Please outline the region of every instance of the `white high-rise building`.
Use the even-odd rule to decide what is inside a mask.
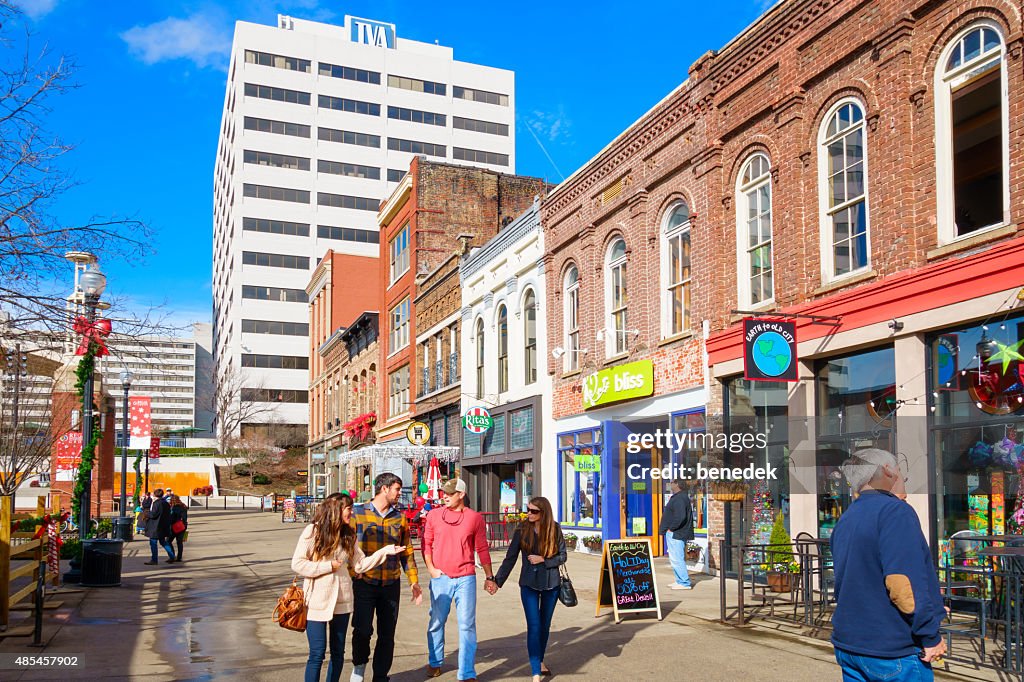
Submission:
[[[513,72],[454,60],[453,48],[398,38],[395,25],[346,16],[344,27],[279,16],[277,27],[238,22],[236,26],[215,169],[214,190],[214,356],[218,377],[240,376],[244,389],[232,391],[238,400],[262,405],[247,423],[307,424],[309,317],[305,289],[319,258],[327,251],[377,257],[380,251],[376,214],[380,204],[398,184],[415,154],[514,174],[515,108]],[[367,282],[359,286],[381,286],[381,282]]]

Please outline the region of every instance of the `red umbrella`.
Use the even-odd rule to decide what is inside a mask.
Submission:
[[[429,469],[426,480],[427,490],[427,498],[430,500],[436,500],[440,498],[441,479],[440,474],[439,463],[437,458],[432,458],[430,462]]]

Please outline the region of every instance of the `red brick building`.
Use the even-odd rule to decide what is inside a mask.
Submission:
[[[1007,488],[1024,434],[1015,348],[1024,327],[1013,311],[1023,272],[1019,231],[1024,175],[1019,138],[1022,117],[1021,10],[1019,3],[826,0],[784,0],[718,52],[708,52],[691,67],[688,80],[553,192],[542,209],[549,251],[548,303],[553,309],[550,343],[566,353],[552,362],[561,456],[563,524],[576,525],[591,493],[606,537],[652,536],[662,498],[658,490],[648,505],[642,496],[661,482],[627,478],[624,438],[655,426],[726,433],[766,433],[768,448],[728,454],[732,461],[771,461],[784,473],[768,485],[774,510],[782,510],[791,532],[827,537],[849,499],[837,466],[856,450],[872,444],[898,453],[909,477],[910,499],[935,544],[961,529],[999,530],[1018,501]],[[741,319],[752,315],[796,323],[798,381],[787,383],[744,380]],[[582,410],[580,376],[639,360],[653,362],[653,394],[594,411]],[[709,520],[711,536],[739,543],[757,536],[750,497],[743,503],[697,503]],[[602,481],[570,462],[594,446],[584,440],[600,440]],[[639,452],[642,460],[692,462],[711,452]],[[704,397],[707,411],[675,418]]]

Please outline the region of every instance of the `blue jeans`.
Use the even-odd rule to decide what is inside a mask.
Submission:
[[[475,679],[475,654],[477,646],[477,638],[475,625],[477,592],[475,575],[451,578],[443,574],[438,578],[431,579],[429,585],[431,601],[427,639],[429,666],[437,668],[441,667],[444,658],[445,638],[445,625],[454,600],[459,632],[459,663],[458,680]]]
[[[327,647],[327,632],[329,623],[330,635],[330,656],[327,674],[328,682],[339,682],[345,657],[345,641],[350,615],[351,614],[335,614],[330,622],[307,620],[306,632],[309,645],[309,655],[305,669],[304,682],[319,682],[322,667]]]
[[[675,578],[677,584],[688,587],[691,585],[685,558],[685,553],[686,541],[673,539],[671,532],[665,534],[666,546]]]
[[[541,664],[544,658],[548,641],[553,613],[558,599],[559,588],[540,591],[521,585],[521,596],[527,623],[527,645],[532,675],[541,675]]]
[[[158,561],[158,538],[150,538],[151,560],[154,563]],[[171,559],[175,558],[173,547],[166,538],[160,538],[159,543],[167,552]]]
[[[835,657],[842,669],[844,682],[932,682],[934,678],[932,667],[915,655],[892,659],[880,658],[855,654],[835,648]]]

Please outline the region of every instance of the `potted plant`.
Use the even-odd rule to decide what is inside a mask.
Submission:
[[[685,556],[687,561],[695,562],[699,561],[702,549],[698,543],[690,541],[687,541],[685,548]]]
[[[578,536],[570,532],[566,532],[562,534],[568,551],[575,551],[577,546]]]
[[[769,588],[772,592],[785,593],[791,590],[794,577],[800,570],[800,565],[794,561],[791,538],[785,527],[781,510],[776,516],[770,537],[769,544],[765,551],[767,562],[767,580]]]
[[[595,552],[601,549],[602,543],[602,537],[595,535],[587,535],[583,540],[584,545],[589,551]]]

